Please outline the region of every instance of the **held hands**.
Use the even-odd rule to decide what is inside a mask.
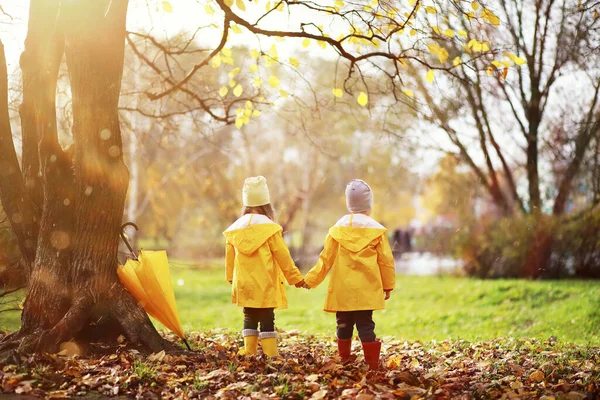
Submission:
[[[298,288],[310,289],[310,286],[307,285],[304,280],[301,281],[295,284],[295,287]]]
[[[390,299],[391,295],[391,290],[384,290],[385,296],[385,300],[386,300]]]

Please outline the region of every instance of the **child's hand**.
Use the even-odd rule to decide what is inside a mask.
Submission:
[[[232,281],[231,280],[227,282],[231,283],[229,284],[232,284]]]
[[[296,284],[295,285],[296,288],[301,288],[310,289],[310,287],[306,284],[304,280],[301,281]]]
[[[391,295],[391,290],[384,290],[385,294],[385,300],[386,300],[390,299]]]

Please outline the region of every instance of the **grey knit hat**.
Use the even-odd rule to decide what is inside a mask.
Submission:
[[[357,213],[367,211],[373,207],[373,195],[370,186],[362,180],[358,179],[355,179],[348,183],[345,191],[347,207],[350,213]]]

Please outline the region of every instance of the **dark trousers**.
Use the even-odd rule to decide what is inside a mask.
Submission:
[[[258,330],[259,324],[260,322],[260,332],[275,332],[274,320],[275,318],[274,313],[274,309],[270,308],[253,308],[243,307],[244,317],[244,329],[249,329]]]
[[[340,311],[336,312],[337,332],[337,337],[340,339],[352,339],[355,324],[358,331],[359,337],[362,342],[372,342],[376,341],[376,336],[374,331],[375,327],[375,324],[372,317],[374,311],[370,310],[362,310],[358,311]]]

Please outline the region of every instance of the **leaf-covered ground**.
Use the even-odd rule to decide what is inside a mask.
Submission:
[[[281,333],[280,359],[272,360],[259,357],[238,357],[237,352],[242,343],[240,336],[223,331],[192,333],[189,338],[195,351],[174,356],[161,353],[145,356],[123,344],[115,349],[107,349],[106,355],[73,357],[45,354],[22,359],[18,365],[3,365],[0,374],[2,392],[53,398],[81,396],[123,396],[141,398],[260,398],[300,399],[353,398],[365,400],[378,398],[403,399],[491,398],[592,399],[600,397],[600,348],[560,344],[551,339],[544,342],[521,339],[503,339],[474,343],[465,341],[420,343],[414,342],[385,341],[383,351],[384,368],[378,373],[369,372],[363,363],[358,340],[353,347],[359,358],[348,365],[341,365],[337,359],[335,343],[331,338],[300,335],[294,332]]]

